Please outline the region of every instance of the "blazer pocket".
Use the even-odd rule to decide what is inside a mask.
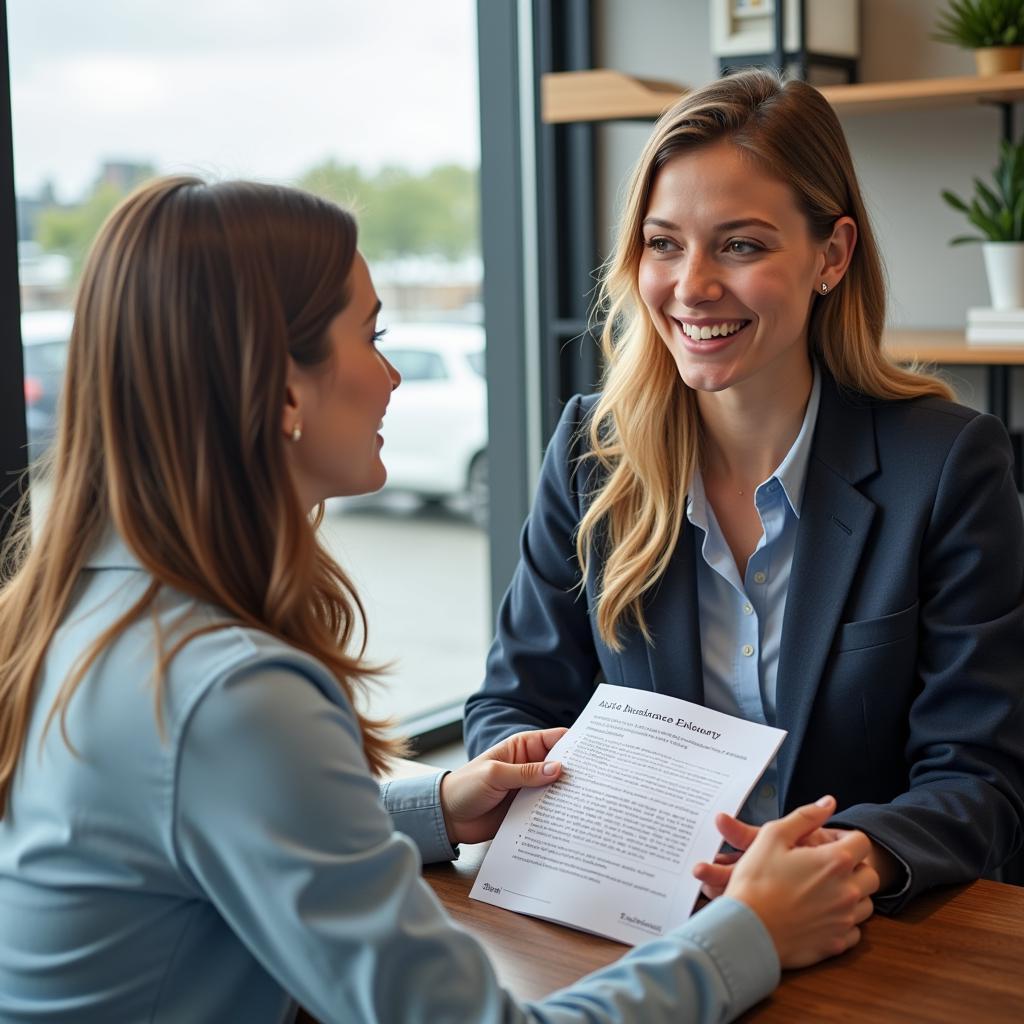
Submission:
[[[879,646],[903,639],[915,633],[918,620],[919,601],[907,608],[883,617],[846,623],[839,628],[836,648],[837,652],[853,651]]]

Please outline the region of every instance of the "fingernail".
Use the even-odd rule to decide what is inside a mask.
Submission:
[[[543,765],[542,772],[546,775],[554,775],[558,770],[559,766],[559,762],[547,762]]]
[[[820,798],[816,801],[816,805],[822,807],[826,807],[830,805],[833,801],[833,796],[827,795]]]

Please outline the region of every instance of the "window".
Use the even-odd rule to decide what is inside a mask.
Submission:
[[[98,0],[86,5],[39,1],[8,6],[27,414],[31,457],[44,451],[52,436],[74,289],[88,245],[108,211],[137,184],[155,174],[186,171],[208,178],[252,177],[297,184],[355,208],[360,224],[360,242],[384,305],[381,321],[398,340],[403,329],[471,337],[469,360],[483,360],[477,181],[479,161],[475,2],[462,0],[436,5],[407,0],[340,5],[331,0],[295,0],[287,6],[228,0],[181,0],[175,5]],[[460,387],[461,403],[417,404],[414,386],[461,380],[443,352],[406,345],[408,395],[397,391],[384,426],[386,463],[394,449],[393,481],[376,497],[331,501],[322,529],[326,544],[355,579],[369,615],[369,658],[395,666],[374,698],[374,711],[406,718],[459,702],[479,683],[490,630],[486,533],[486,391]],[[408,404],[409,433],[431,438],[429,453],[403,450],[397,433]],[[46,508],[45,483],[33,482],[33,509]]]

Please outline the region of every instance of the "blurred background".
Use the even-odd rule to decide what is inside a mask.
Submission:
[[[76,283],[89,245],[107,213],[135,186],[157,173],[186,172],[216,179],[243,177],[297,185],[353,208],[359,220],[360,244],[383,302],[384,349],[405,378],[386,416],[384,457],[390,471],[386,491],[367,499],[332,502],[322,527],[323,539],[354,577],[368,610],[370,658],[393,665],[373,708],[405,720],[460,702],[479,682],[490,628],[487,552],[488,467],[479,223],[479,135],[476,14],[474,0],[351,2],[293,0],[288,5],[224,0],[180,0],[174,5],[148,0],[16,0],[7,4],[28,457],[44,454],[53,434]],[[34,507],[46,506],[45,486],[34,480]]]

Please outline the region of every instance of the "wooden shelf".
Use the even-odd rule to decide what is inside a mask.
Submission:
[[[541,81],[541,116],[544,123],[565,123],[583,121],[629,119],[655,119],[687,90],[681,84],[660,80],[634,77],[614,70],[599,69],[573,72],[545,73]]]
[[[548,73],[541,77],[541,117],[546,124],[631,119],[653,120],[688,91],[684,85],[654,79],[638,78],[617,71],[603,69],[585,71]],[[966,76],[822,87],[820,91],[840,114],[859,114],[991,103],[1024,101],[1024,70],[988,77]]]
[[[951,77],[882,83],[864,83],[855,85],[822,87],[820,91],[840,114],[857,114],[931,108],[945,108],[983,103],[1000,103],[1024,100],[1024,70],[993,76],[973,76]]]
[[[886,332],[883,338],[883,349],[893,358],[902,362],[916,362],[952,365],[1024,365],[1024,343],[989,345],[967,344],[963,331],[953,330],[892,330]]]

